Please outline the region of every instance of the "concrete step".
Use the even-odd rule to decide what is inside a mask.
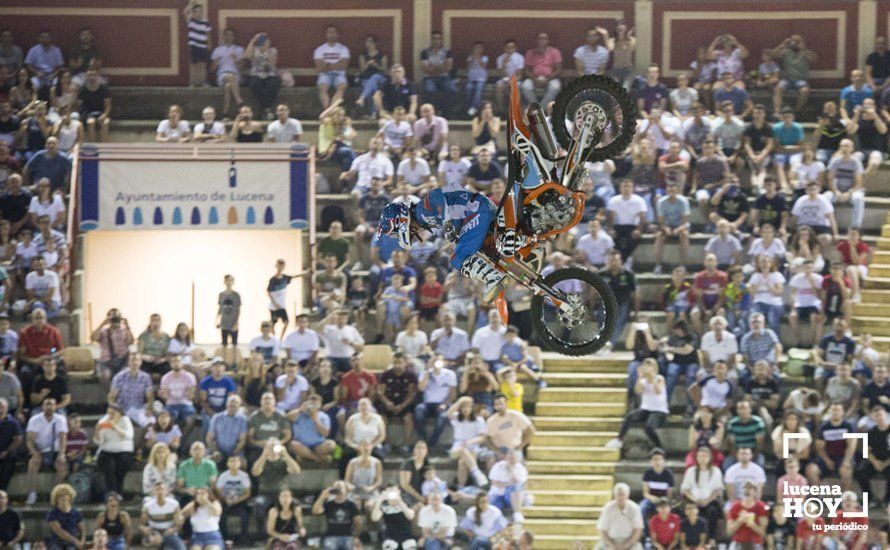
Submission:
[[[593,386],[602,387],[623,387],[626,383],[626,374],[612,373],[552,373],[546,372],[546,366],[545,371],[542,375],[547,382],[548,386],[563,387],[589,387]]]
[[[876,278],[886,278],[890,277],[890,262],[884,263],[880,263],[874,260],[869,266],[868,273],[869,271],[869,276],[872,276]]]
[[[535,416],[533,420],[537,429],[544,431],[550,430],[561,431],[600,431],[611,430],[617,433],[621,423],[621,419],[614,417],[586,417],[582,418],[574,417],[555,417]]]
[[[605,403],[594,402],[592,403],[541,403],[536,406],[536,414],[547,416],[568,416],[579,417],[602,416],[612,416],[623,417],[626,412],[626,406],[621,402]]]
[[[561,522],[563,520],[596,520],[599,516],[601,509],[600,507],[570,506],[535,506],[523,508],[523,515],[529,519],[549,519]]]
[[[869,276],[865,282],[865,289],[884,290],[890,290],[890,278],[880,278]]]
[[[555,521],[551,519],[527,519],[524,525],[529,531],[536,535],[551,535],[572,536],[573,540],[577,540],[576,536],[594,536],[598,534],[595,520],[589,519],[568,519]],[[571,546],[566,546],[563,548],[568,548]],[[537,543],[534,547],[538,548]]]
[[[615,473],[617,457],[613,460],[609,462],[579,461],[567,461],[563,458],[558,458],[555,460],[530,460],[526,465],[530,473],[539,474],[562,474],[569,472],[580,474],[611,475]],[[534,456],[533,449],[529,449],[530,456]]]
[[[565,550],[569,548],[573,550],[592,550],[600,540],[598,536],[557,535],[540,534],[535,531],[534,545],[535,549],[546,550]]]
[[[598,491],[611,491],[613,480],[612,475],[547,475],[535,474],[530,476],[527,485],[533,492],[540,489],[553,490],[575,490]]]
[[[593,431],[586,432],[582,431],[544,431],[538,430],[534,435],[531,442],[532,450],[538,446],[552,446],[583,447],[592,446],[601,447],[615,436],[614,432],[605,431],[601,432]]]
[[[857,316],[871,316],[875,317],[886,316],[888,312],[888,304],[871,302],[866,302],[863,298],[863,302],[858,304],[853,304],[853,314]]]
[[[861,291],[862,303],[873,304],[873,303],[890,304],[890,290],[885,290],[865,289]]]
[[[626,401],[626,391],[622,388],[607,387],[597,388],[588,388],[548,387],[539,391],[538,398],[538,404],[552,403],[585,403],[593,401],[604,402],[613,402],[622,403]],[[545,364],[545,369],[549,369],[548,364]],[[627,367],[625,362],[625,373]]]
[[[890,224],[885,224],[881,227],[880,236],[883,238],[890,238]]]
[[[586,490],[557,490],[541,489],[531,491],[536,506],[601,506],[607,503],[611,498],[611,490],[596,491]]]
[[[626,359],[620,356],[604,358],[599,356],[589,357],[565,357],[561,359],[545,359],[548,372],[572,372],[595,373],[620,373],[626,371],[626,364],[630,360],[630,356]]]
[[[603,462],[616,461],[620,459],[620,452],[616,449],[607,448],[602,446],[577,447],[568,445],[564,446],[545,446],[531,445],[528,451],[530,460],[535,460],[561,462],[586,461],[596,461]]]
[[[854,333],[868,333],[879,336],[890,336],[890,323],[887,322],[887,316],[853,316],[853,329]]]

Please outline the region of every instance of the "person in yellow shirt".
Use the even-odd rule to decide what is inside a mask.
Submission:
[[[518,412],[522,412],[522,403],[524,388],[517,380],[516,370],[511,367],[503,367],[497,374],[500,381],[500,385],[499,389],[501,393],[505,395],[507,400],[507,407]]]

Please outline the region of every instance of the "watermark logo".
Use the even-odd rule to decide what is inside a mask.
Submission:
[[[843,501],[843,490],[839,485],[831,484],[805,486],[789,485],[785,482],[783,493],[784,517],[789,518],[820,517],[832,519],[838,517]],[[869,495],[867,491],[863,491],[862,498],[862,511],[857,512],[843,511],[843,518],[867,518],[867,512],[869,505]],[[789,441],[808,438],[807,435],[799,433],[784,433],[783,438],[782,458],[786,459],[790,457]],[[862,459],[868,459],[868,433],[843,433],[843,439],[862,439]]]

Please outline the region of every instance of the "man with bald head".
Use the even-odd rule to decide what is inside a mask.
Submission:
[[[54,136],[46,139],[45,148],[34,154],[24,167],[23,174],[26,185],[30,185],[45,177],[49,179],[53,191],[63,190],[67,191],[70,179],[71,161],[67,154],[60,150],[58,139]]]

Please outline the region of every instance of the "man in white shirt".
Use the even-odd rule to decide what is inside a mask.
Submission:
[[[364,347],[364,339],[357,329],[347,323],[350,311],[346,309],[340,309],[334,311],[321,323],[323,327],[321,335],[327,350],[327,356],[337,373],[342,373],[351,369],[350,358]]]
[[[736,336],[731,332],[726,330],[728,322],[724,316],[714,315],[709,322],[710,330],[703,335],[699,346],[699,365],[709,373],[712,369],[714,364],[721,361],[726,362],[728,367],[733,368],[735,363],[735,357],[738,352],[738,345]]]
[[[457,516],[455,510],[443,503],[442,495],[436,491],[427,496],[428,504],[420,509],[418,516],[418,526],[422,531],[422,538],[418,547],[429,548],[451,548],[455,530],[457,526]]]
[[[430,344],[435,353],[442,356],[448,365],[454,368],[463,364],[463,360],[465,355],[470,348],[470,342],[467,332],[455,326],[456,318],[449,310],[441,314],[440,319],[441,326],[433,331],[430,336]]]
[[[243,103],[240,91],[240,64],[244,54],[244,47],[235,44],[236,37],[235,30],[229,27],[224,31],[222,44],[214,49],[211,55],[211,70],[216,72],[217,85],[224,90],[223,113],[227,115],[232,104],[237,106]]]
[[[322,110],[326,110],[332,102],[341,101],[347,85],[346,72],[350,57],[349,49],[338,41],[339,33],[338,28],[330,24],[325,31],[326,42],[315,49],[313,57],[316,69],[319,73],[317,83],[319,98],[322,106]],[[330,88],[334,88],[335,92],[332,99],[328,94]]]
[[[607,30],[601,27],[595,27],[586,31],[585,44],[578,47],[574,52],[574,58],[576,70],[580,75],[603,74],[608,63],[610,54],[610,50],[605,44],[609,44],[609,34]]]
[[[258,353],[263,356],[264,363],[268,364],[277,363],[280,355],[281,341],[274,335],[272,321],[263,321],[261,324],[261,334],[250,341],[249,346],[249,350],[253,353]]]
[[[588,222],[588,231],[583,235],[579,239],[576,246],[576,259],[584,264],[594,268],[600,268],[606,264],[608,250],[614,249],[614,241],[610,235],[605,231],[601,229],[601,223],[599,219],[595,219]]]
[[[299,408],[308,395],[310,386],[308,381],[304,376],[299,373],[299,365],[294,361],[290,360],[285,363],[285,373],[277,377],[275,382],[276,400],[277,400],[276,407],[283,413],[288,413]]]
[[[823,248],[831,247],[832,239],[838,240],[839,236],[834,211],[834,207],[830,200],[820,193],[820,183],[816,181],[807,182],[805,195],[797,199],[792,208],[791,214],[796,226],[808,225],[816,234]]]
[[[432,357],[426,370],[421,373],[418,382],[418,388],[422,395],[421,402],[416,405],[414,412],[415,428],[418,439],[426,441],[431,449],[435,448],[444,429],[448,422],[447,411],[456,396],[457,378],[455,372],[445,367],[445,361],[440,357]],[[431,436],[427,437],[426,428],[426,421],[432,417],[434,421],[434,428]]]
[[[223,123],[215,119],[216,114],[214,107],[208,106],[202,110],[202,122],[195,125],[193,140],[197,142],[207,142],[211,143],[223,141],[226,133],[225,128]]]
[[[613,499],[604,506],[597,521],[597,528],[603,540],[601,548],[623,548],[629,550],[642,550],[643,546],[639,542],[643,533],[643,518],[638,505],[629,499],[630,489],[626,483],[616,483],[613,489]]]
[[[405,183],[411,186],[418,193],[424,190],[422,187],[428,179],[431,173],[430,167],[428,162],[420,156],[417,150],[414,146],[410,146],[405,149],[404,158],[400,162],[396,171],[398,184]]]
[[[524,518],[522,512],[523,504],[525,497],[525,484],[528,478],[528,472],[526,468],[521,462],[521,453],[517,451],[512,451],[507,453],[505,458],[492,466],[488,476],[491,485],[488,493],[490,503],[503,511],[510,508],[513,512],[513,522],[518,523],[524,523]]]
[[[506,329],[501,320],[499,313],[496,309],[491,309],[488,313],[489,324],[476,330],[474,333],[471,344],[472,351],[479,354],[488,364],[492,369],[496,368],[496,364],[500,361],[501,349],[505,340]]]
[[[519,78],[521,77],[525,66],[525,59],[523,55],[518,52],[516,42],[509,38],[504,44],[503,53],[496,59],[496,66],[501,77],[496,84],[496,99],[500,112],[504,111],[511,77],[515,75]]]
[[[624,178],[619,185],[620,194],[613,197],[607,203],[608,222],[615,241],[615,247],[621,254],[627,269],[632,269],[632,256],[641,239],[642,232],[645,227],[647,214],[649,207],[643,198],[633,192],[634,186],[632,181]]]
[[[267,126],[267,137],[269,141],[277,143],[290,143],[300,141],[303,131],[301,123],[296,119],[290,117],[289,107],[284,104],[279,104],[276,109],[277,119]]]
[[[61,308],[61,301],[60,284],[58,274],[46,269],[46,261],[43,257],[39,257],[34,260],[34,270],[27,274],[25,281],[25,286],[28,303],[27,310],[41,309],[45,310],[49,318],[56,316]]]
[[[358,156],[353,161],[349,171],[340,174],[340,180],[348,181],[355,177],[355,185],[351,193],[359,198],[367,194],[372,179],[379,178],[384,188],[391,186],[394,170],[393,163],[383,151],[383,141],[381,137],[375,137],[370,140],[368,152]]]
[[[29,490],[26,502],[29,506],[35,504],[37,499],[37,477],[41,467],[54,466],[56,473],[56,484],[61,483],[65,478],[68,472],[67,461],[65,457],[67,441],[68,425],[67,420],[63,415],[56,413],[56,400],[50,396],[43,400],[42,407],[42,413],[32,416],[28,422],[26,430],[26,445],[30,455],[27,470],[27,483]]]
[[[296,329],[285,337],[283,348],[288,351],[290,359],[299,363],[301,367],[305,368],[316,360],[320,344],[318,333],[309,327],[309,317],[305,314],[301,314],[296,317]]]
[[[731,506],[736,500],[741,499],[744,487],[748,483],[752,483],[756,489],[757,498],[760,499],[767,479],[763,468],[753,461],[753,452],[751,448],[745,447],[740,447],[737,451],[735,457],[737,461],[727,468],[724,477],[724,481],[727,491],[727,508]]]

